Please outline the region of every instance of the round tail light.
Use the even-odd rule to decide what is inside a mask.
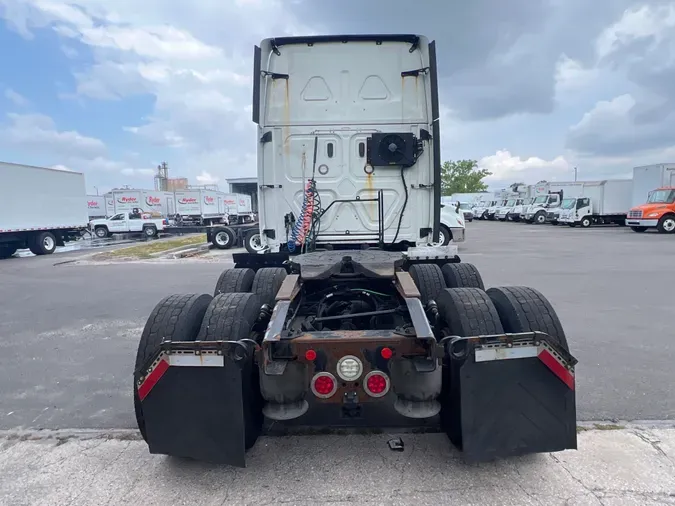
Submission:
[[[363,384],[365,392],[372,397],[382,397],[388,393],[390,386],[390,381],[387,375],[380,371],[372,371],[365,376]]]
[[[327,372],[320,372],[314,376],[311,382],[311,391],[319,398],[327,399],[334,395],[337,389],[337,382],[334,376]]]

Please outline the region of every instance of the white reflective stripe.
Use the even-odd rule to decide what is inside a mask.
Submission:
[[[523,347],[501,348],[495,348],[479,349],[475,351],[475,362],[482,362],[500,360],[538,357],[538,347],[534,346],[521,346]]]
[[[221,355],[211,355],[207,354],[205,355],[183,354],[172,354],[168,356],[170,366],[202,367],[224,367],[224,357]]]

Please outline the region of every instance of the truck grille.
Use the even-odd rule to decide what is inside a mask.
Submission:
[[[642,210],[637,210],[635,211],[629,211],[628,216],[628,218],[633,219],[637,219],[642,218],[643,213]]]

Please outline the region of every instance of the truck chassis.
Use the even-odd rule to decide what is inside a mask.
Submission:
[[[323,428],[352,426],[399,427],[414,425],[444,431],[469,463],[518,455],[576,448],[575,364],[558,317],[544,295],[528,287],[499,287],[486,290],[475,266],[461,262],[453,246],[412,248],[403,254],[378,250],[318,251],[293,257],[286,254],[233,254],[235,267],[220,274],[213,297],[209,294],[168,295],[152,311],[140,339],[134,375],[134,402],[138,426],[150,452],[244,467],[246,451],[253,447],[266,421],[283,426],[319,426]]]

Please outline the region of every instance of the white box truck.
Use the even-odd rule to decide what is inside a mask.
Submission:
[[[30,249],[36,256],[54,253],[56,247],[80,238],[88,224],[88,212],[84,204],[86,197],[85,179],[82,173],[0,162],[0,258],[8,258],[20,249]]]
[[[557,214],[555,211],[560,205],[563,199],[569,197],[575,197],[581,194],[584,182],[556,182],[542,183],[536,185],[534,191],[535,194],[532,203],[525,208],[521,217],[527,223],[543,224],[548,221],[555,220]]]
[[[105,196],[93,195],[88,195],[86,198],[86,202],[88,214],[89,219],[97,219],[106,217],[106,200]]]
[[[150,213],[154,216],[158,217],[171,215],[175,213],[175,207],[174,196],[172,192],[167,192],[137,189],[131,190],[115,190],[111,192],[112,208],[108,215],[131,212],[135,209],[139,209],[146,213]]]
[[[629,179],[606,180],[594,182],[583,182],[581,194],[575,197],[564,198],[559,210],[558,222],[567,224],[572,227],[579,226],[586,228],[594,224],[614,224],[624,225],[631,201],[632,195],[633,181]]]
[[[228,210],[225,204],[225,193],[214,190],[194,189],[192,190],[183,190],[175,192],[175,217],[177,222],[182,223],[193,223],[201,225],[208,225],[220,223],[227,223]]]

